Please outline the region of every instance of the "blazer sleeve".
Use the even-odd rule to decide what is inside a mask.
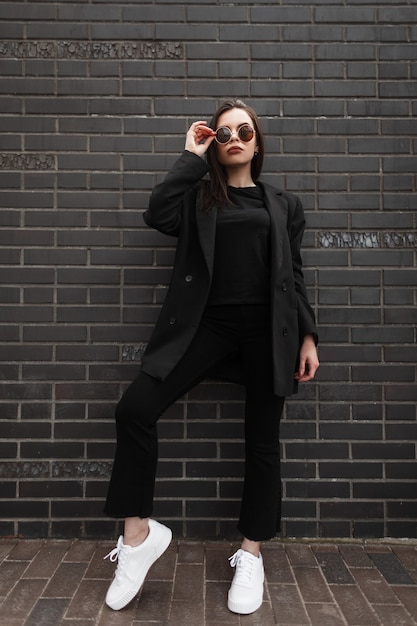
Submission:
[[[300,343],[307,334],[313,334],[316,345],[318,342],[318,336],[313,309],[309,304],[307,294],[302,267],[301,246],[305,228],[305,221],[304,212],[301,201],[297,196],[293,196],[293,204],[294,208],[289,230],[293,270],[297,300]]]
[[[190,152],[185,150],[175,163],[167,175],[164,181],[155,186],[151,195],[148,208],[143,215],[146,224],[167,235],[178,236],[181,229],[183,213],[183,201],[186,194],[191,192],[194,187],[208,171],[208,166],[202,158]]]

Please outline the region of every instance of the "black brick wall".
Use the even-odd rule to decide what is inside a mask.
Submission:
[[[113,408],[124,387],[134,377],[169,280],[174,241],[146,228],[141,219],[150,191],[182,150],[186,128],[196,119],[209,117],[220,100],[239,95],[258,110],[268,137],[265,178],[302,196],[308,222],[305,244],[306,277],[320,327],[322,364],[318,383],[308,385],[288,403],[283,424],[284,534],[291,536],[353,537],[416,536],[417,499],[416,422],[416,238],[417,0],[282,0],[246,1],[108,0],[0,1],[0,125],[1,129],[0,196],[0,315],[1,535],[44,536],[113,536],[117,529],[101,513],[114,447]],[[160,461],[155,514],[185,536],[227,536],[234,532],[242,477],[242,388],[205,382],[175,405],[160,423]]]

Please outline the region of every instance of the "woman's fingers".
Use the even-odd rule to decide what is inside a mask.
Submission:
[[[215,137],[215,131],[209,128],[206,121],[201,120],[193,123],[187,132],[186,139],[185,149],[200,156],[204,154]]]

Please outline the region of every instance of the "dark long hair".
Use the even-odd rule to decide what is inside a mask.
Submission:
[[[203,187],[202,202],[203,210],[208,211],[212,210],[215,205],[222,207],[230,202],[227,191],[227,177],[225,168],[218,159],[214,140],[209,147],[206,154],[207,162],[209,169],[209,176]],[[251,162],[251,172],[252,180],[256,183],[261,173],[263,164],[265,147],[264,137],[257,114],[254,109],[247,105],[241,99],[230,99],[225,101],[218,107],[209,123],[209,127],[216,130],[218,120],[222,114],[232,109],[241,109],[247,112],[251,119],[256,132],[256,136],[258,149]]]

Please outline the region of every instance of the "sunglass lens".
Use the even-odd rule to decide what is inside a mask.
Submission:
[[[222,144],[226,143],[230,140],[231,136],[231,132],[229,128],[225,127],[221,127],[217,129],[216,134],[216,138],[217,142]]]
[[[239,130],[239,136],[242,141],[247,142],[248,142],[253,138],[254,134],[254,130],[248,125],[243,125]]]

